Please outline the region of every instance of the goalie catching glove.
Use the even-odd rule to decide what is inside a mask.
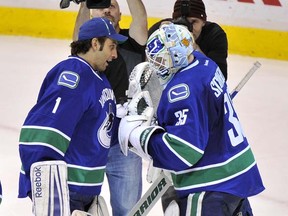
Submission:
[[[138,64],[133,68],[133,69],[129,77],[129,86],[127,91],[126,94],[129,100],[130,99],[132,98],[140,92],[143,91],[144,88],[150,79],[153,72],[148,62],[143,62]]]
[[[133,130],[141,125],[144,126],[149,126],[153,117],[154,110],[152,104],[151,98],[150,97],[149,92],[145,91],[141,91],[134,95],[131,101],[129,102],[128,107],[128,116],[123,117],[120,122],[118,134],[118,138],[122,152],[123,154],[127,156],[128,154],[129,147],[128,146],[129,136],[130,134]]]
[[[146,108],[147,107],[153,107],[153,104],[150,95],[148,91],[143,91],[144,86],[147,84],[152,74],[152,70],[150,69],[149,64],[148,62],[142,62],[135,66],[129,77],[129,86],[127,92],[126,90],[126,95],[128,100],[129,101],[123,104],[117,104],[117,116],[118,118],[122,118],[127,115],[141,115]]]

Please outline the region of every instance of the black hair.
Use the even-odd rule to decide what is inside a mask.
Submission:
[[[93,37],[92,39],[82,40],[77,41],[73,41],[70,45],[71,49],[71,55],[77,55],[81,53],[84,54],[88,52],[92,45],[92,42],[91,44]],[[102,51],[104,46],[105,40],[106,42],[107,37],[101,37],[97,38],[100,44],[100,51]]]

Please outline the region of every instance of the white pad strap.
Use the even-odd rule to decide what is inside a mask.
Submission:
[[[69,193],[67,182],[67,164],[63,161],[44,161],[32,164],[30,171],[31,184],[32,190],[33,212],[35,216],[51,215],[64,216],[70,216]]]

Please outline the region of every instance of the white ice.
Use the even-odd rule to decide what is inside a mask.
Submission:
[[[234,100],[235,105],[243,127],[253,150],[266,187],[265,191],[250,199],[255,216],[281,216],[288,215],[288,174],[288,101],[287,97],[288,89],[288,61],[281,61],[233,55],[228,57],[228,82],[231,91],[238,82],[252,66],[255,61],[259,61],[263,66],[255,73]],[[26,37],[0,36],[0,57],[1,61],[0,66],[1,81],[0,90],[0,116],[0,178],[3,189],[3,200],[0,206],[0,216],[32,216],[30,199],[17,199],[18,181],[20,166],[18,150],[18,141],[20,128],[28,112],[35,102],[40,86],[45,75],[55,64],[64,59],[70,54],[69,40],[60,40],[42,39]],[[157,216],[163,215],[159,201],[148,215]],[[102,194],[109,204],[109,190],[106,181],[103,187]],[[144,185],[143,192],[150,186],[145,179],[147,163],[144,163],[143,175]]]

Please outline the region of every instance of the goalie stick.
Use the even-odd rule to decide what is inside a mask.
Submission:
[[[169,187],[173,185],[171,181],[165,174],[162,170],[157,178],[152,184],[142,197],[136,204],[133,208],[129,213],[128,216],[146,216],[153,207],[166,191]],[[230,94],[231,99],[233,99],[239,92],[248,81],[258,68],[260,68],[261,64],[260,62],[256,61],[250,69],[240,81]],[[149,81],[150,77],[147,79],[147,83]],[[145,83],[144,87],[147,84]],[[145,69],[143,72],[145,73]]]
[[[172,184],[171,180],[165,175],[163,171],[161,171],[158,177],[152,184],[146,192],[129,213],[128,216],[142,216],[147,215],[159,199],[167,190]]]
[[[250,69],[238,84],[232,91],[230,94],[231,99],[233,99],[243,87],[255,72],[259,67],[260,69],[261,63],[257,61],[253,64],[253,67],[251,68]]]

